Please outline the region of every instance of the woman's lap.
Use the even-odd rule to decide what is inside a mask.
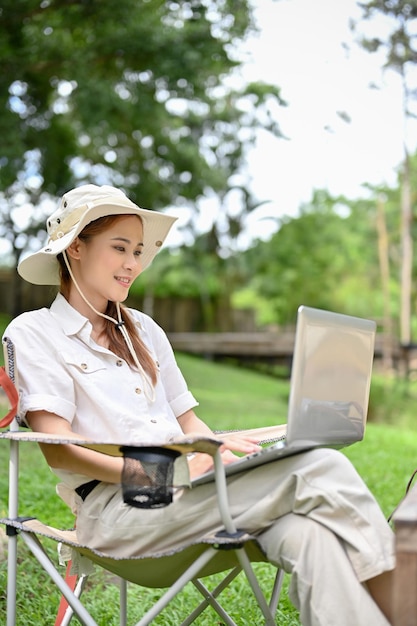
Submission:
[[[234,476],[227,483],[232,516],[238,528],[258,534],[273,526],[276,520],[291,513],[319,523],[336,535],[343,543],[360,580],[366,580],[381,568],[389,569],[388,563],[393,562],[393,540],[391,531],[374,499],[349,461],[339,452],[328,449],[319,449],[277,461]],[[197,542],[203,536],[222,529],[214,484],[207,484],[182,492],[169,507],[148,510],[130,507],[124,504],[119,486],[101,484],[80,504],[77,523],[80,541],[105,552],[119,556],[130,556],[147,553],[159,553]]]

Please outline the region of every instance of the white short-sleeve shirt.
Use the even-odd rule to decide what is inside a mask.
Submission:
[[[138,371],[112,352],[94,342],[91,337],[92,324],[68,303],[62,295],[58,295],[51,307],[24,313],[11,322],[4,333],[15,345],[20,397],[20,418],[23,424],[27,411],[44,410],[56,414],[70,422],[73,431],[85,437],[100,441],[165,442],[183,433],[176,418],[198,404],[189,390],[176,362],[173,351],[164,331],[148,316],[138,311],[130,309],[140,335],[158,366],[158,380],[155,390],[155,398],[152,402],[144,391],[144,380]],[[71,475],[61,470],[54,470],[71,487],[91,479],[81,475]]]

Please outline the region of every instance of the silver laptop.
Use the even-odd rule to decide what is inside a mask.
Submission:
[[[316,447],[322,446],[340,448],[363,439],[367,416],[374,351],[376,325],[374,321],[304,306],[298,308],[296,332],[292,366],[286,437],[253,454],[247,455],[226,466],[226,474],[231,475],[268,462]],[[193,480],[191,484],[196,485],[212,481],[215,472],[211,471]]]

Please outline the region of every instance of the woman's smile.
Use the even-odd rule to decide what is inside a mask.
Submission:
[[[120,276],[116,276],[115,278],[117,282],[123,286],[124,287],[129,288],[132,282],[132,279],[130,278]]]

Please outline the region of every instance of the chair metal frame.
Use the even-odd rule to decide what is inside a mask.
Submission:
[[[148,626],[191,581],[204,599],[180,625],[188,626],[210,605],[228,626],[238,626],[217,600],[220,594],[239,573],[243,571],[267,625],[274,625],[284,574],[281,568],[277,570],[269,603],[260,586],[251,563],[255,561],[267,562],[255,537],[236,528],[229,509],[225,471],[219,450],[220,442],[216,439],[194,437],[169,444],[185,455],[192,451],[209,453],[213,456],[218,505],[224,531],[213,537],[202,537],[201,542],[204,548],[194,561],[177,578],[138,622],[134,626]],[[80,598],[88,576],[82,575],[78,580],[67,571],[66,579],[61,575],[45,551],[40,538],[47,537],[68,545],[103,568],[112,571],[108,566],[109,557],[79,544],[70,538],[73,531],[60,531],[30,518],[19,517],[18,507],[19,473],[19,447],[26,441],[53,443],[71,443],[105,451],[110,445],[112,454],[119,454],[120,444],[96,444],[38,433],[22,431],[15,417],[11,422],[8,430],[0,434],[0,439],[7,439],[10,445],[9,466],[9,489],[8,518],[0,518],[0,523],[5,525],[8,539],[7,622],[7,626],[16,626],[16,617],[18,537],[21,538],[60,591],[63,598],[55,625],[68,626],[74,613],[87,626],[97,626],[96,622],[81,602]],[[127,581],[120,573],[120,626],[127,626]],[[5,348],[6,370],[13,383],[17,386],[13,350],[9,343]],[[227,572],[225,578],[210,592],[201,579],[213,572]],[[221,562],[224,556],[226,566]]]

